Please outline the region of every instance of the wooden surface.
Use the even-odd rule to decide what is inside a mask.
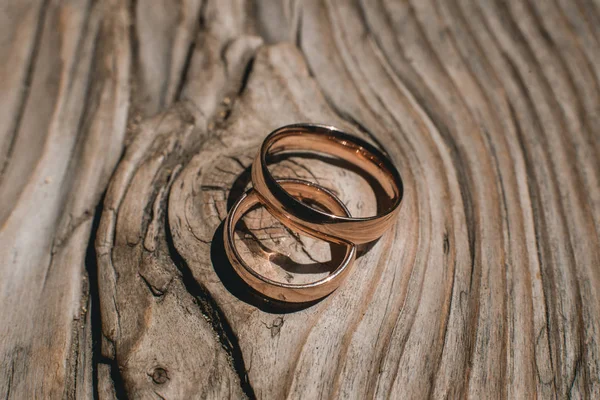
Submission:
[[[238,1],[7,0],[0,4],[0,334],[0,396],[7,398],[301,398],[600,398],[600,3],[596,0],[474,0]],[[264,136],[280,125],[306,121],[336,125],[383,147],[399,168],[407,189],[397,225],[359,258],[347,283],[331,296],[309,307],[284,308],[252,295],[234,275],[223,253],[221,220],[248,183],[250,162]],[[290,234],[263,211],[249,213],[237,241],[244,256],[265,274],[285,281],[304,282],[327,274],[334,249],[323,243]],[[308,178],[334,190],[356,216],[376,213],[374,195],[361,175],[310,157],[289,157],[275,165],[275,175]],[[284,254],[267,261],[268,250]]]

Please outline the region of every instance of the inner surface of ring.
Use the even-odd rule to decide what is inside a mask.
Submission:
[[[381,157],[362,146],[349,140],[342,139],[335,134],[297,130],[291,130],[287,132],[281,132],[272,138],[271,142],[267,143],[266,154],[271,157],[289,153],[312,152],[326,154],[343,160],[361,169],[374,180],[386,196],[377,196],[379,214],[384,214],[398,205],[402,196],[402,184],[398,175],[390,161]],[[377,187],[372,187],[375,192]]]
[[[299,180],[290,179],[278,181],[286,191],[300,200],[315,204],[325,209],[329,212],[350,217],[350,213],[340,200],[330,192],[317,185]],[[232,210],[231,221],[229,236],[232,242],[232,246],[237,258],[245,269],[263,281],[280,285],[285,283],[268,278],[249,266],[243,259],[234,242],[234,237],[237,226],[241,218],[253,208],[260,204],[259,200],[254,191],[250,191],[242,201]],[[353,251],[353,246],[348,243],[344,244],[329,242],[331,251],[331,260],[327,263],[334,263],[335,267],[332,272],[325,277],[315,281],[311,281],[311,285],[317,284],[334,276],[343,265],[347,265]],[[292,287],[299,287],[307,284],[302,283],[296,284],[288,284],[285,286]]]

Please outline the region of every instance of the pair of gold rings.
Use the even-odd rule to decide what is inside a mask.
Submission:
[[[377,240],[393,224],[399,211],[403,193],[403,186],[400,174],[386,155],[368,142],[329,126],[310,124],[295,124],[279,128],[266,137],[254,161],[251,172],[253,188],[246,192],[232,207],[225,221],[224,234],[225,251],[234,269],[247,284],[258,292],[272,299],[296,303],[312,301],[330,294],[343,282],[356,258],[357,246]],[[283,283],[272,280],[260,274],[245,263],[237,250],[234,240],[235,226],[244,214],[257,204],[261,204],[278,220],[289,229],[345,247],[344,259],[333,272],[321,280],[304,284]],[[272,156],[299,152],[317,152],[340,159],[362,170],[369,178],[374,189],[381,193],[378,197],[378,214],[371,217],[353,218],[343,203],[330,191],[315,183],[296,179],[275,179],[270,173],[267,162]],[[323,210],[312,207],[311,202],[321,206]]]

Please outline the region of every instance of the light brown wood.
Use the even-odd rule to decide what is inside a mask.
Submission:
[[[10,1],[0,5],[0,118],[0,394],[7,398],[385,398],[600,398],[600,3],[595,0],[502,1],[436,0],[243,1],[239,0],[119,1]],[[347,282],[330,296],[308,307],[279,307],[250,293],[231,271],[220,240],[227,209],[249,184],[249,166],[263,138],[274,128],[297,121],[332,124],[383,147],[398,167],[406,184],[402,209],[396,226],[360,256]],[[289,233],[262,209],[249,212],[237,242],[244,257],[266,275],[289,282],[305,282],[327,275],[335,252],[325,243]],[[375,196],[361,175],[316,158],[288,157],[274,166],[274,174],[312,180],[335,191],[355,216],[376,213]],[[267,261],[268,250],[283,254]]]
[[[8,60],[1,68],[3,119],[0,188],[0,302],[0,392],[6,398],[91,397],[93,392],[92,343],[89,286],[85,265],[86,251],[96,206],[122,150],[129,102],[130,42],[128,34],[129,17],[126,8],[118,2],[91,3],[84,0],[65,3],[29,1],[2,5],[2,60]]]

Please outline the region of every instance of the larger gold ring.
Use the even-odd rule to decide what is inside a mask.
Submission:
[[[394,223],[403,195],[403,184],[399,173],[386,155],[367,142],[330,126],[310,124],[294,124],[277,129],[266,137],[253,164],[252,171],[253,186],[266,208],[286,226],[325,240],[344,240],[357,244],[372,242],[377,239]],[[378,208],[382,209],[378,215],[372,217],[354,218],[348,215],[333,214],[318,210],[300,201],[282,187],[270,173],[267,163],[268,156],[289,152],[314,151],[327,154],[344,160],[360,168],[372,178],[376,184],[380,186],[384,195],[378,198]]]
[[[255,205],[260,202],[256,192],[251,188],[234,204],[225,221],[224,232],[225,251],[234,269],[243,280],[252,288],[262,294],[273,299],[288,302],[308,302],[324,297],[336,289],[343,281],[347,275],[355,259],[357,250],[354,244],[343,240],[335,239],[336,243],[345,246],[345,255],[343,260],[333,272],[321,280],[305,284],[294,284],[274,281],[260,274],[245,263],[238,251],[234,240],[235,228],[239,219]],[[341,201],[329,191],[313,183],[294,179],[278,180],[279,185],[300,201],[311,201],[331,212],[349,217],[350,213]],[[282,218],[278,213],[277,218]]]

